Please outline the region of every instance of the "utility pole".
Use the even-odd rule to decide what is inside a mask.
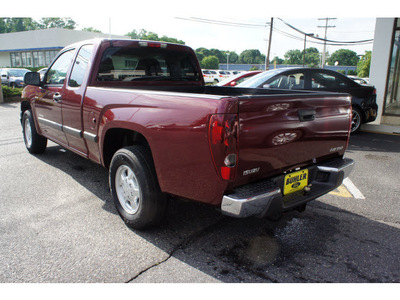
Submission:
[[[273,25],[273,18],[271,17],[270,27],[270,31],[269,38],[267,54],[266,59],[265,66],[265,70],[269,70],[269,63],[271,44],[272,37]]]
[[[328,26],[329,19],[330,20],[335,20],[338,18],[320,18],[317,20],[325,20],[326,22],[325,26],[317,26],[320,28],[325,28],[324,47],[322,55],[322,59],[321,68],[324,68],[326,59],[326,48],[327,30],[329,28],[333,28],[337,26]]]

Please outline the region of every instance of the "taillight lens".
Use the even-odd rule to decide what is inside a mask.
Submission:
[[[209,139],[210,149],[214,165],[218,175],[225,180],[234,180],[237,166],[237,156],[238,152],[237,148],[238,132],[238,118],[236,114],[217,114],[211,116],[209,124]]]

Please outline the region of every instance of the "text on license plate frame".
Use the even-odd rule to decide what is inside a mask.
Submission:
[[[308,176],[309,174],[308,169],[302,169],[304,170],[297,171],[286,175],[284,179],[284,186],[283,195],[287,195],[298,191],[301,190],[308,185]]]

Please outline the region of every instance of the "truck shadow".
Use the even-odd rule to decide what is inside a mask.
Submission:
[[[236,219],[223,216],[215,208],[196,203],[172,199],[164,222],[160,227],[145,231],[131,231],[168,254],[167,258],[156,262],[146,271],[127,279],[127,282],[308,282],[400,282],[400,259],[394,245],[400,245],[400,229],[395,227],[363,217],[319,201],[312,202],[304,213],[293,212],[285,215],[279,220],[274,222],[258,218]],[[49,146],[45,155],[35,156],[40,160],[66,173],[103,202],[102,208],[111,214],[117,214],[108,187],[108,170],[58,146]],[[196,277],[180,274],[173,270],[175,264],[181,264],[191,268]],[[173,277],[161,276],[152,277],[153,272],[173,272]],[[362,145],[358,146],[354,138],[351,148],[358,151]]]

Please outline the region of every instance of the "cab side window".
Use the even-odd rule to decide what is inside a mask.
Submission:
[[[305,77],[304,73],[299,72],[299,73],[282,74],[275,78],[269,85],[271,88],[288,89],[304,89],[304,79]]]
[[[66,75],[69,67],[70,67],[73,57],[73,50],[68,50],[70,51],[65,52],[58,57],[47,73],[46,80],[45,79],[46,84],[53,85],[63,85],[65,80]]]
[[[93,45],[84,45],[80,50],[77,57],[72,70],[71,75],[69,82],[69,86],[72,87],[79,87],[82,85],[86,72],[88,68],[90,57],[93,49]]]

